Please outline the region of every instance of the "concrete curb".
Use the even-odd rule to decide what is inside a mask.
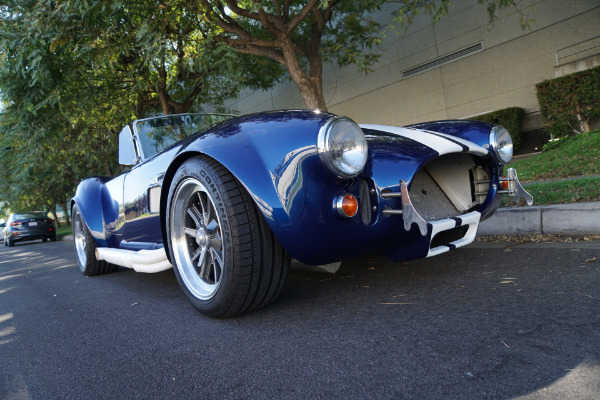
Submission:
[[[501,235],[524,235],[547,234],[572,235],[581,235],[600,234],[600,202],[591,202],[587,203],[576,203],[556,205],[509,208],[498,209],[494,215],[481,223],[478,232],[478,236]]]

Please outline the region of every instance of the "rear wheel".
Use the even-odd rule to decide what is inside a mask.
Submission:
[[[74,239],[74,243],[79,267],[82,273],[87,276],[99,275],[116,271],[119,267],[104,261],[98,261],[95,256],[96,244],[81,215],[79,207],[75,204],[72,210],[72,228]]]
[[[13,247],[14,245],[14,241],[9,235],[6,239],[6,245],[9,247]]]
[[[229,171],[211,158],[197,157],[188,160],[179,168],[171,184],[168,201],[167,224],[170,254],[179,284],[194,307],[204,314],[213,317],[229,317],[260,308],[274,300],[283,286],[289,267],[290,258],[275,238],[247,192]]]

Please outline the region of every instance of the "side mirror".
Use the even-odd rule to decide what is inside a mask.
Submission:
[[[129,126],[127,126],[119,133],[119,163],[122,165],[134,165],[138,163],[139,159],[136,153],[134,140],[132,132]]]

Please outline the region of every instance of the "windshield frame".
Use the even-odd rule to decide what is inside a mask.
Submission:
[[[237,117],[237,115],[221,113],[184,113],[180,114],[173,114],[151,117],[137,120],[132,123],[133,133],[135,140],[135,147],[142,162],[155,156],[176,143],[196,133],[204,131],[216,124],[232,118]],[[150,139],[147,134],[152,128],[149,123],[152,121],[169,120],[175,121],[179,120],[183,122],[185,118],[189,118],[191,124],[166,124],[157,126],[178,126],[182,127],[189,126],[195,126],[191,122],[192,119],[201,119],[204,117],[210,117],[216,120],[203,126],[201,124],[188,132],[184,132],[183,136],[176,138],[167,138],[167,142],[158,148],[155,142]],[[156,147],[154,151],[148,145]]]

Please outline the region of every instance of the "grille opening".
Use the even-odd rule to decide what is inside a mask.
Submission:
[[[431,248],[435,248],[441,246],[447,245],[452,242],[462,239],[466,234],[469,228],[468,224],[460,227],[453,228],[445,231],[440,232],[433,237],[431,244]]]
[[[359,187],[359,195],[360,203],[359,201],[360,213],[361,219],[364,225],[370,225],[372,220],[372,209],[371,202],[369,185],[365,180],[361,180]]]
[[[489,171],[477,157],[466,153],[451,153],[435,159],[418,171],[411,183],[410,190],[411,201],[416,210],[426,221],[430,221],[453,217],[475,210],[484,202],[489,190]]]

